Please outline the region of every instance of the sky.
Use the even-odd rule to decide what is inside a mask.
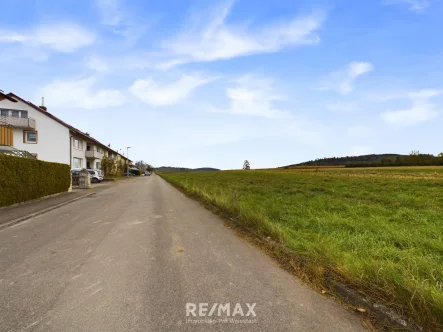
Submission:
[[[41,0],[26,1],[2,0],[0,28],[0,89],[38,104],[43,96],[49,112],[124,154],[130,145],[129,159],[142,160],[155,166],[210,167],[225,169],[241,168],[246,158],[254,168],[277,167],[319,158],[378,153],[408,153],[413,150],[435,154],[443,152],[443,21],[443,0],[226,0],[61,0],[57,1]]]

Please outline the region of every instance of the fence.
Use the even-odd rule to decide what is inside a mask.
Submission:
[[[75,187],[79,186],[79,182],[80,176],[79,174],[72,174],[72,184],[73,188],[75,185]]]

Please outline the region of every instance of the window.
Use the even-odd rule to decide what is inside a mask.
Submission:
[[[99,169],[101,168],[101,163],[100,162],[96,162],[96,167],[94,168]]]
[[[20,110],[13,110],[1,109],[1,116],[8,116],[15,117],[20,118],[18,117],[24,118],[28,118],[28,111]]]
[[[38,140],[38,135],[37,131],[24,131],[24,143],[37,144]]]
[[[73,168],[76,169],[81,169],[82,167],[82,159],[80,158],[75,158],[74,156],[73,161]]]
[[[103,153],[103,149],[99,147],[96,147],[97,152],[102,153]]]
[[[73,138],[73,147],[76,149],[82,150],[82,142],[79,140],[75,138]]]

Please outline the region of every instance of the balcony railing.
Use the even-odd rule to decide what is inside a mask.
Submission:
[[[35,129],[35,120],[32,118],[22,118],[6,116],[0,116],[0,125],[4,125],[9,126],[16,128],[31,129]]]
[[[12,156],[26,158],[33,159],[37,159],[34,155],[28,152],[23,150],[19,150],[11,148],[8,147],[8,149],[5,147],[0,147],[0,154],[4,154]]]
[[[88,150],[90,151],[86,151],[85,154],[86,158],[93,158],[102,159],[104,155],[103,153],[100,153],[94,150]]]

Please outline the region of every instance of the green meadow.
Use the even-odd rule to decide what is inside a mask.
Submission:
[[[327,169],[315,168],[309,169],[176,173],[162,174],[167,181],[200,199],[216,206],[248,227],[283,244],[311,264],[332,272],[347,283],[369,295],[378,301],[388,304],[431,331],[440,330],[443,325],[443,169],[436,167],[427,168]]]

